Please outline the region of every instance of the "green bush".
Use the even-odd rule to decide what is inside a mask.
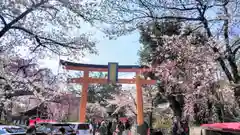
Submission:
[[[11,122],[5,121],[4,120],[0,120],[1,125],[2,124],[9,125],[15,125]]]

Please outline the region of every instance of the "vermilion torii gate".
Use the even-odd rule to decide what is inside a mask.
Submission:
[[[63,67],[68,70],[72,70],[83,71],[83,77],[77,78],[70,78],[71,82],[74,83],[78,83],[82,84],[82,91],[81,95],[79,121],[81,122],[85,122],[86,114],[87,95],[88,87],[89,83],[93,83],[102,84],[111,83],[132,84],[136,84],[136,93],[137,113],[137,122],[139,126],[143,125],[144,121],[143,112],[143,104],[142,89],[142,85],[145,84],[149,84],[153,85],[156,84],[156,80],[144,80],[140,78],[140,74],[144,71],[148,70],[148,67],[147,69],[137,65],[118,65],[118,63],[108,63],[108,65],[101,65],[87,64],[75,63],[62,60],[60,60],[60,63],[65,66]],[[92,72],[90,71],[101,72],[108,72],[108,79],[102,78],[95,78],[89,77],[89,72]],[[131,72],[136,73],[136,78],[130,79],[122,79],[118,78],[118,72]]]

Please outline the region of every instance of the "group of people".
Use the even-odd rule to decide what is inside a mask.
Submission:
[[[109,121],[103,121],[105,120],[102,121],[96,126],[93,121],[93,123],[91,123],[93,127],[93,133],[94,131],[99,131],[97,132],[101,135],[125,135],[125,134],[127,135],[131,128],[131,125],[128,119],[125,123],[120,122],[122,121],[117,120]],[[95,130],[94,129],[95,127],[97,129]],[[92,134],[95,135],[95,133]]]
[[[173,120],[173,127],[172,131],[173,135],[189,135],[189,129],[188,122],[185,120],[180,120],[180,118],[178,117],[174,117]]]
[[[96,125],[95,120],[93,120],[90,122],[91,128],[90,127],[92,135],[130,135],[127,133],[131,132],[132,123],[128,120],[127,119],[124,123],[117,119],[112,120],[114,121],[102,121],[97,124]],[[173,127],[172,131],[173,135],[189,135],[189,129],[187,121],[181,121],[178,117],[174,117],[173,122]],[[36,134],[36,121],[33,126],[29,126],[29,121],[27,124],[29,127],[26,133],[30,135],[35,134]],[[65,134],[65,129],[60,129],[60,132],[62,132],[62,134]],[[163,134],[159,131],[160,132],[155,132],[159,135]]]

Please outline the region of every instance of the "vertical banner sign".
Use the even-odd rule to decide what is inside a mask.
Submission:
[[[112,63],[108,63],[108,82],[111,83],[117,83],[118,79],[118,63],[114,63],[110,62]]]

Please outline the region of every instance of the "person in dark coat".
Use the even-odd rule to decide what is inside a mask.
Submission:
[[[112,133],[116,133],[117,123],[117,121],[115,120],[112,121],[111,131]]]
[[[117,126],[118,132],[117,133],[118,135],[122,135],[122,134],[124,130],[124,126],[122,122],[120,121],[119,121]]]
[[[172,131],[173,135],[185,135],[184,128],[182,125],[183,125],[182,120],[181,122],[179,117],[175,117],[173,120],[173,133]]]
[[[125,123],[125,134],[128,135],[131,131],[131,125],[128,119],[127,120]]]
[[[181,120],[181,124],[183,129],[183,134],[185,135],[189,135],[189,126],[187,120],[183,120],[182,122]]]
[[[100,135],[107,135],[108,131],[107,132],[107,127],[105,121],[102,121],[101,123],[101,127],[100,125],[99,131]]]
[[[178,124],[179,126],[178,121],[177,117],[173,117],[173,122],[172,135],[179,135],[178,131],[179,129],[179,127]]]
[[[98,126],[98,130],[100,128],[101,124],[101,122],[97,122],[99,123],[97,124]]]
[[[97,128],[97,126],[95,122],[95,119],[92,119],[90,123],[92,126],[92,135],[95,135]]]
[[[128,119],[125,123],[125,130],[131,130],[131,125]]]
[[[33,126],[31,126],[29,121],[27,121],[28,128],[26,132],[27,135],[36,135],[36,130],[37,132],[36,127],[36,121],[35,121]]]
[[[108,134],[108,135],[112,135],[113,134],[112,131],[112,122],[110,120],[107,126]]]
[[[65,135],[66,133],[66,132],[65,128],[62,127],[58,130],[60,131],[62,135]]]

